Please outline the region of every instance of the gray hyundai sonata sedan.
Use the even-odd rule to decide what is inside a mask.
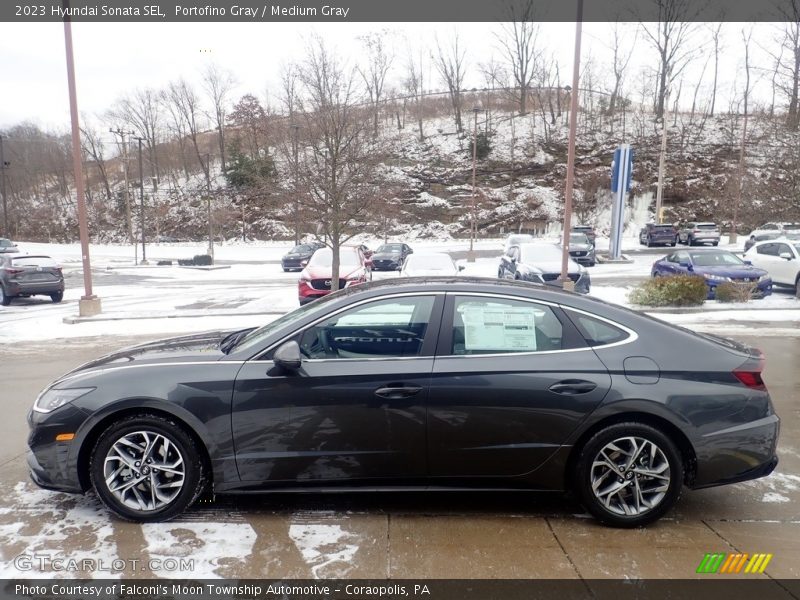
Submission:
[[[203,493],[426,489],[571,490],[594,516],[606,524],[623,527],[641,526],[662,517],[675,503],[684,487],[703,488],[767,476],[775,467],[779,424],[762,377],[763,357],[757,350],[729,340],[698,334],[595,299],[531,283],[459,277],[394,279],[343,289],[258,328],[193,335],[131,347],[86,364],[54,381],[40,394],[28,416],[30,430],[28,460],[32,479],[44,488],[80,493],[93,489],[110,510],[123,518],[138,521],[164,521],[184,511]]]

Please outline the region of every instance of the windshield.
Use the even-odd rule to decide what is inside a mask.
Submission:
[[[674,230],[673,226],[671,225],[654,225],[650,228],[654,231],[670,231]]]
[[[587,236],[583,233],[571,233],[570,235],[569,242],[572,244],[588,244],[590,243]]]
[[[696,266],[738,266],[744,264],[740,258],[729,252],[701,252],[699,253],[691,253],[691,257],[692,263]]]
[[[554,245],[546,245],[526,244],[521,247],[521,262],[528,264],[534,264],[538,262],[549,262],[560,261],[562,257],[562,252],[560,248]]]
[[[308,266],[321,267],[332,267],[333,254],[331,248],[322,248],[315,252],[309,262]],[[358,266],[359,264],[357,253],[351,248],[340,248],[340,266]]]
[[[402,244],[386,244],[379,247],[377,251],[379,253],[400,253],[402,250]]]
[[[305,317],[323,311],[326,307],[331,298],[336,298],[330,295],[314,301],[290,312],[251,332],[244,337],[232,348],[228,349],[229,352],[235,348],[236,352],[252,348],[256,348],[271,335],[281,329],[281,328]]]
[[[13,247],[14,245],[10,240],[4,239],[0,239],[0,247]]]
[[[439,271],[443,270],[450,271],[454,271],[454,266],[451,258],[446,255],[413,255],[409,257],[406,270],[409,271],[414,269],[423,270],[430,270]]]
[[[311,246],[306,244],[300,244],[302,245],[298,245],[294,246],[290,252],[290,253],[294,254],[311,252],[312,250]]]
[[[26,256],[22,257],[13,258],[11,263],[15,266],[20,266],[24,267],[28,266],[37,267],[57,267],[58,263],[52,258],[44,256]]]

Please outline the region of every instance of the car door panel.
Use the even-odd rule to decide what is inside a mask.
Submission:
[[[296,372],[280,369],[268,360],[250,361],[242,367],[235,383],[232,413],[232,424],[239,475],[244,482],[322,482],[377,479],[414,479],[426,476],[426,404],[433,361],[433,350],[444,298],[427,294],[431,302],[429,322],[423,334],[416,325],[389,327],[365,326],[361,332],[353,323],[328,329],[319,343],[324,353],[333,353],[337,358],[305,358]],[[421,336],[418,351],[407,351],[409,340]],[[394,352],[403,356],[392,356],[391,344],[407,349]],[[302,332],[295,337],[302,342]]]
[[[521,477],[536,470],[557,450],[575,429],[600,403],[610,388],[611,379],[605,367],[589,347],[570,350],[484,355],[449,355],[445,346],[457,347],[457,333],[457,328],[450,327],[449,333],[443,333],[433,368],[428,404],[428,436],[430,473],[433,478],[484,477]],[[449,296],[442,331],[453,316],[454,300]]]

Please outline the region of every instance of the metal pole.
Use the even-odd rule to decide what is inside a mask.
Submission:
[[[72,148],[74,175],[76,190],[80,241],[81,245],[83,274],[85,293],[79,303],[79,315],[84,316],[100,313],[100,299],[93,295],[86,209],[84,180],[82,174],[79,116],[77,100],[71,22],[70,18],[65,18],[64,23],[65,44],[72,136]],[[69,0],[64,0],[63,5],[65,9],[69,7]]]
[[[562,261],[560,278],[564,289],[574,290],[574,283],[569,278],[568,274],[569,252],[569,240],[571,224],[572,202],[574,179],[575,149],[579,84],[583,0],[577,0],[577,12],[573,74],[573,82],[570,99],[570,106],[568,156],[565,193],[565,204],[562,243]]]
[[[661,147],[660,151],[656,203],[656,209],[655,222],[661,225],[662,221],[663,184],[665,172],[665,161],[667,145],[667,125],[669,90],[665,95],[665,106],[662,118],[662,132]]]
[[[142,143],[145,139],[141,137],[136,137],[138,144],[138,157],[140,180],[140,223],[141,233],[142,255],[142,264],[147,264],[145,246],[145,226],[144,203],[144,198],[143,191],[144,187],[143,174],[142,151]]]
[[[294,134],[293,139],[294,171],[294,192],[295,196],[294,201],[295,240],[295,245],[298,245],[300,241],[299,206],[299,193],[298,170],[298,137],[299,125],[293,124],[292,126]]]
[[[6,164],[4,156],[3,140],[3,136],[0,134],[0,193],[2,194],[3,208],[3,231],[4,235],[10,238],[11,237],[8,225],[7,203],[6,188]]]
[[[207,203],[208,233],[209,242],[208,253],[211,257],[213,263],[214,253],[213,230],[212,217],[210,179],[210,154],[206,153],[206,157]]]
[[[480,110],[477,106],[473,108],[474,118],[473,153],[472,160],[472,189],[471,206],[470,229],[470,244],[467,262],[475,262],[474,244],[476,231],[476,166],[477,144],[477,117]]]

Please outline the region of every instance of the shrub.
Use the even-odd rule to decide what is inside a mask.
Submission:
[[[170,260],[159,260],[157,263],[158,266],[170,266],[172,265],[172,261]]]
[[[193,257],[189,259],[178,259],[178,262],[179,266],[191,266],[195,265]]]
[[[629,301],[634,304],[646,306],[698,306],[703,304],[708,294],[708,288],[703,277],[695,275],[678,275],[674,276],[651,278],[633,290],[629,295]]]
[[[715,298],[720,302],[726,303],[731,302],[748,302],[754,295],[757,288],[757,284],[749,283],[725,282],[715,287]]]
[[[193,264],[199,266],[213,265],[212,256],[205,254],[203,255],[195,255],[193,258]]]

